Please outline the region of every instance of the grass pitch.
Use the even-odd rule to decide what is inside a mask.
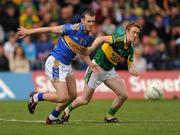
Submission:
[[[0,135],[57,135],[55,134],[62,135],[154,135],[180,135],[180,100],[160,100],[156,101],[144,100],[128,100],[121,109],[116,115],[122,122],[115,124],[108,124],[103,122],[104,116],[107,110],[111,104],[111,100],[93,100],[89,105],[77,108],[71,114],[70,121],[68,124],[58,125],[45,125],[44,121],[49,114],[52,110],[56,104],[46,102],[42,102],[38,104],[35,114],[31,115],[27,109],[27,101],[0,101]]]

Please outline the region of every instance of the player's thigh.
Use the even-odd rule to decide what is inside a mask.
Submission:
[[[68,76],[67,75],[66,79],[68,92],[69,96],[76,97],[77,95],[76,81],[75,80],[74,74],[72,74]]]
[[[108,79],[104,81],[105,85],[109,87],[111,89],[113,90],[111,91],[114,91],[116,95],[121,96],[127,96],[126,86],[125,85],[121,78],[118,76],[115,77],[111,79]]]
[[[62,81],[52,81],[53,86],[56,90],[56,92],[58,96],[59,97],[63,97],[67,98],[68,96],[68,90],[66,82]]]

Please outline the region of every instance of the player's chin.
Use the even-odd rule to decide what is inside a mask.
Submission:
[[[92,30],[91,26],[88,30],[88,31],[92,31]]]
[[[133,38],[131,42],[135,42],[136,40],[136,38]]]

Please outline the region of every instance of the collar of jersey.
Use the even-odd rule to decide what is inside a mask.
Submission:
[[[84,31],[84,27],[82,23],[80,23],[80,30],[83,31]]]

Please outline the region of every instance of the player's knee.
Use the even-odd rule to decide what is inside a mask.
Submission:
[[[119,99],[124,101],[128,99],[128,95],[126,94],[122,94],[124,95],[120,95],[119,98]]]

